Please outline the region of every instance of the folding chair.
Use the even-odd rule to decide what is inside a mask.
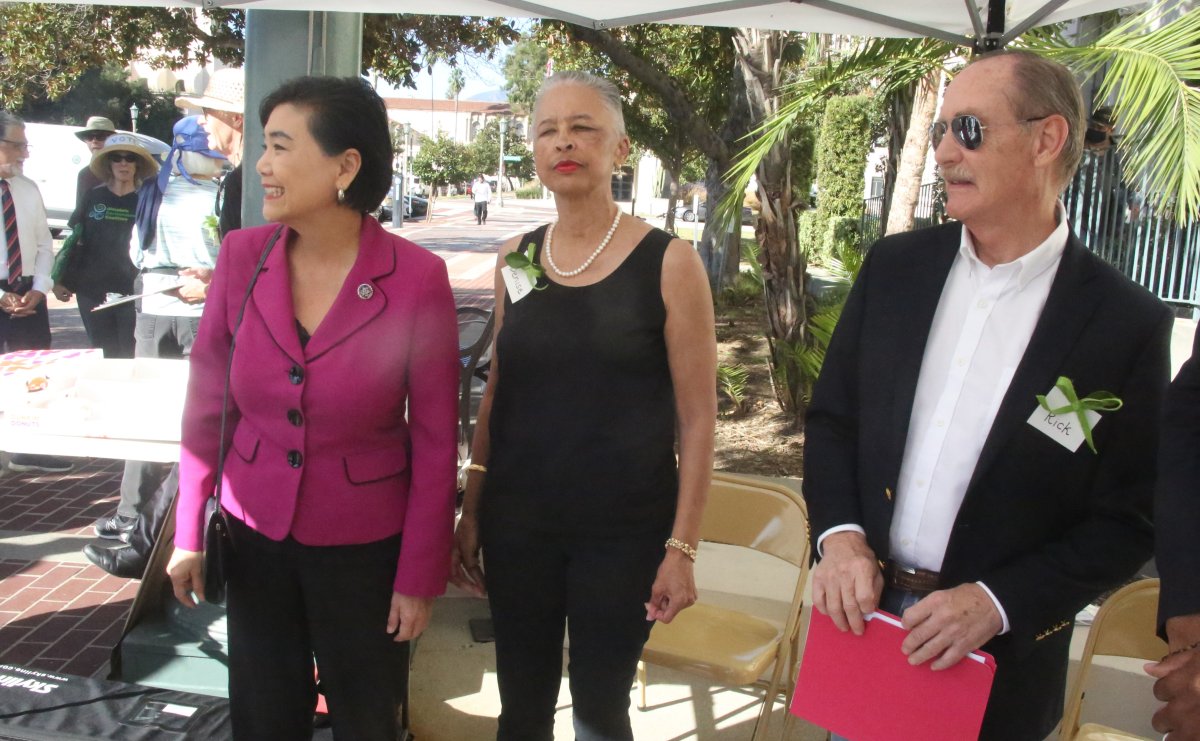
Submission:
[[[1081,727],[1079,722],[1087,683],[1094,657],[1100,655],[1159,661],[1168,651],[1168,646],[1156,634],[1159,579],[1144,579],[1125,586],[1109,597],[1101,607],[1093,621],[1080,661],[1078,672],[1068,694],[1064,715],[1060,727],[1060,741],[1112,741],[1143,738],[1095,723],[1086,723]]]
[[[638,666],[639,708],[646,708],[646,662],[707,677],[719,683],[734,686],[756,685],[764,672],[771,671],[752,739],[756,740],[766,735],[774,700],[784,687],[790,688],[798,659],[799,629],[803,590],[810,566],[807,508],[801,496],[787,487],[759,479],[714,472],[700,534],[701,541],[742,547],[778,558],[795,567],[798,573],[784,588],[790,589],[790,605],[783,621],[706,603],[703,599],[679,614],[670,624],[655,624]]]

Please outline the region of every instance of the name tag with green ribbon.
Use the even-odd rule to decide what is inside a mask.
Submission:
[[[1033,427],[1073,452],[1085,441],[1093,453],[1097,452],[1093,438],[1093,428],[1101,419],[1101,412],[1115,412],[1124,405],[1121,399],[1106,391],[1097,391],[1079,399],[1070,378],[1059,377],[1054,387],[1045,395],[1036,395],[1038,404],[1028,422]]]

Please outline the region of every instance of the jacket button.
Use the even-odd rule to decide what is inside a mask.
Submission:
[[[298,427],[302,426],[303,422],[303,415],[298,409],[290,409],[287,413],[288,420],[293,426]]]
[[[303,460],[302,454],[297,450],[292,450],[288,452],[287,457],[288,462],[291,467],[296,468],[301,467]]]
[[[304,379],[304,370],[298,365],[293,365],[288,372],[289,381],[294,385],[298,385],[302,383]]]

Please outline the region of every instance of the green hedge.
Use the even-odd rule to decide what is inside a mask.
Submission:
[[[521,199],[540,199],[542,196],[542,186],[536,182],[519,188],[514,191],[516,198]]]
[[[866,96],[833,97],[827,103],[816,146],[817,151],[818,213],[823,217],[857,217],[861,214],[864,184],[864,171],[871,144],[870,118],[872,101]]]

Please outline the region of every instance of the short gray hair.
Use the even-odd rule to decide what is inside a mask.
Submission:
[[[24,121],[14,114],[4,110],[0,110],[0,138],[7,138],[10,134],[10,129],[15,128],[24,128]]]
[[[613,114],[618,135],[623,137],[627,135],[623,115],[621,94],[615,85],[611,81],[583,71],[570,70],[555,73],[544,80],[535,99],[534,108],[535,113],[544,96],[553,89],[568,84],[582,85],[594,91],[600,98],[602,102]]]
[[[1069,127],[1067,139],[1059,156],[1061,183],[1064,187],[1073,177],[1082,158],[1086,125],[1086,113],[1079,84],[1069,69],[1064,65],[1028,50],[1001,50],[983,56],[971,63],[989,59],[1011,58],[1013,62],[1012,73],[1015,88],[1008,97],[1015,115],[1021,119],[1060,115],[1065,119]]]

